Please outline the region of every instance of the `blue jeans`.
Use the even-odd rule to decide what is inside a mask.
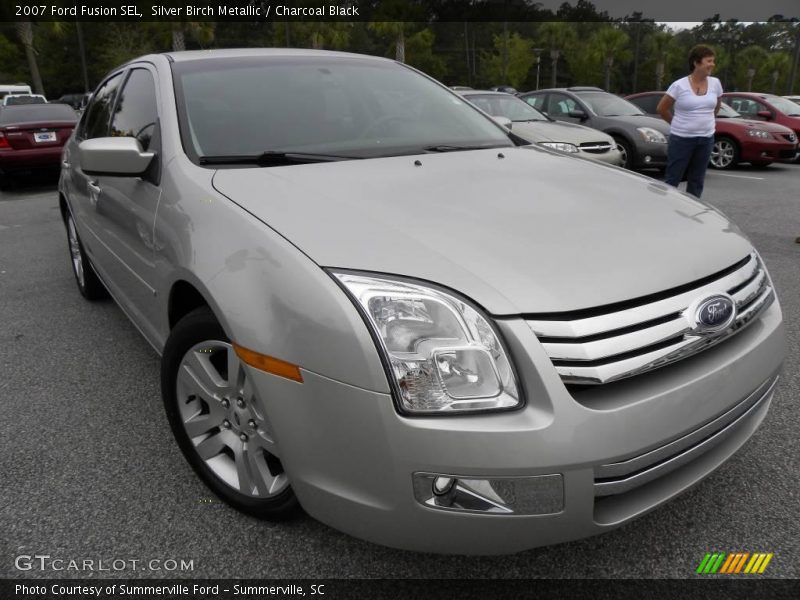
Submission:
[[[681,137],[670,134],[668,142],[668,150],[667,165],[665,175],[665,183],[677,187],[681,180],[685,177],[687,181],[686,191],[698,198],[702,195],[705,176],[714,142],[714,136],[704,137]]]

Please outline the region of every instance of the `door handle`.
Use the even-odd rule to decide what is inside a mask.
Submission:
[[[89,200],[92,205],[95,206],[97,205],[101,191],[100,187],[96,181],[89,180],[87,183]]]

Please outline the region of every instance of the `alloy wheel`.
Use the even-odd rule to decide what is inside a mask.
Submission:
[[[724,169],[731,166],[735,157],[735,149],[733,145],[730,141],[723,139],[715,141],[712,150],[710,160],[712,166],[719,169]]]
[[[218,479],[240,493],[255,499],[264,499],[277,496],[289,488],[289,482],[280,462],[274,438],[241,362],[231,344],[216,339],[195,344],[183,356],[178,369],[176,388],[180,421],[198,456]]]

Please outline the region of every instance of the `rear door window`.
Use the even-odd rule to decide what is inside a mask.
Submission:
[[[115,93],[122,79],[120,72],[109,79],[101,86],[93,97],[91,102],[87,108],[85,114],[78,137],[82,139],[89,139],[107,136],[112,111],[115,98]]]

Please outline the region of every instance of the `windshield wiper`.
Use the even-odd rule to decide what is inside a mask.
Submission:
[[[360,159],[362,157],[285,151],[269,150],[260,154],[252,155],[234,155],[202,156],[198,158],[201,165],[250,164],[261,166],[271,166],[325,162]]]
[[[439,153],[448,152],[461,151],[476,150],[496,148],[506,146],[492,145],[466,145],[462,146],[458,145],[449,145],[444,144],[440,145],[435,145],[422,148],[426,152],[435,152]]]

